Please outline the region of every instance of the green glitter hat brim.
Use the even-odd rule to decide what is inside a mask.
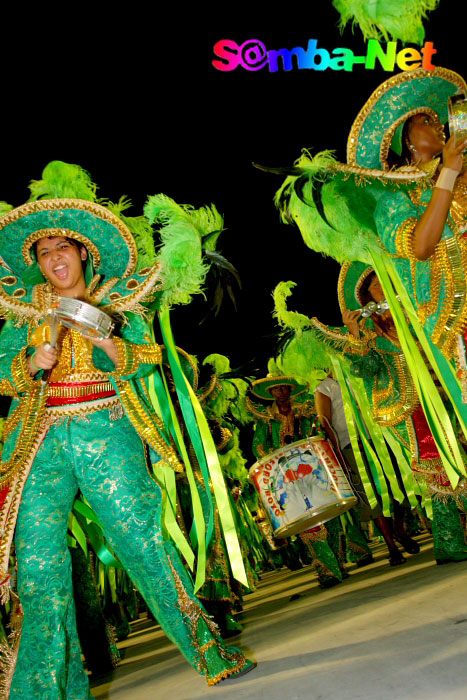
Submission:
[[[360,111],[351,129],[347,145],[347,163],[365,168],[388,169],[387,157],[396,129],[413,115],[419,113],[427,113],[437,117],[442,124],[448,120],[448,98],[458,93],[467,93],[467,86],[463,78],[453,71],[437,66],[433,71],[419,68],[394,75],[383,83],[376,89]]]
[[[71,238],[85,245],[93,257],[96,272],[108,279],[115,277],[126,278],[135,271],[137,259],[137,250],[135,242],[129,230],[121,220],[101,205],[90,201],[75,199],[53,199],[30,202],[12,210],[0,218],[0,249],[4,260],[15,274],[22,277],[28,267],[36,262],[32,248],[33,244],[41,238],[51,236],[61,236]]]
[[[362,299],[360,298],[359,293],[361,286],[369,274],[373,273],[373,268],[362,262],[345,262],[342,266],[339,276],[338,283],[338,297],[340,309],[342,313],[346,310],[355,311],[353,310],[361,309],[364,304]]]
[[[285,385],[293,387],[289,398],[294,398],[308,390],[308,385],[300,384],[294,377],[288,376],[274,376],[272,377],[268,377],[257,380],[251,385],[251,393],[259,398],[272,401],[274,398],[270,392],[272,388]]]

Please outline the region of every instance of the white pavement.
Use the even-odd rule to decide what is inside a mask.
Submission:
[[[92,687],[93,696],[99,700],[239,700],[246,698],[263,700],[467,700],[467,562],[435,566],[431,540],[427,535],[416,538],[423,544],[421,554],[410,556],[404,566],[389,567],[382,544],[375,549],[376,563],[362,569],[349,566],[350,578],[334,588],[322,592],[310,567],[294,572],[286,570],[265,574],[256,592],[245,598],[244,632],[228,642],[241,647],[246,654],[258,662],[258,667],[247,675],[209,688],[155,624],[146,620],[135,623],[131,637],[120,645],[124,656],[122,664],[112,675]],[[289,602],[293,593],[304,594],[297,601]]]

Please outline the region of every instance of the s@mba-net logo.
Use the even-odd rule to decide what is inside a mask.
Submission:
[[[213,48],[216,59],[211,62],[215,69],[225,72],[241,68],[250,71],[259,71],[267,66],[270,73],[281,70],[288,71],[294,68],[322,71],[326,69],[352,71],[354,66],[360,64],[366,69],[374,69],[377,63],[386,71],[394,71],[396,64],[403,72],[420,67],[433,71],[432,56],[437,53],[432,42],[427,42],[419,49],[408,47],[397,51],[397,41],[390,41],[384,45],[376,39],[370,39],[365,47],[366,51],[361,55],[356,55],[353,50],[341,46],[331,50],[318,46],[318,39],[309,39],[307,48],[297,47],[289,49],[268,50],[263,42],[256,39],[247,40],[241,44],[229,39],[222,39],[215,44]]]

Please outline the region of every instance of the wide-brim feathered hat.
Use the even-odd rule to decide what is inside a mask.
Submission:
[[[13,209],[6,204],[1,207],[5,213],[0,218],[0,302],[3,316],[11,312],[21,318],[38,315],[34,295],[34,286],[46,281],[41,272],[34,251],[34,244],[43,237],[66,237],[86,246],[89,256],[86,279],[89,284],[94,276],[94,288],[98,281],[103,284],[95,298],[89,297],[90,301],[110,314],[129,310],[141,311],[140,302],[146,301],[160,281],[160,265],[156,263],[154,246],[150,224],[146,222],[146,238],[151,240],[153,253],[149,260],[152,264],[142,267],[137,244],[128,224],[108,207],[96,201],[96,188],[88,173],[78,166],[54,160],[44,168],[42,180],[31,182],[31,201]],[[128,221],[137,221],[141,230],[141,217],[123,217]]]
[[[419,113],[429,113],[444,123],[448,116],[448,98],[458,93],[467,92],[466,82],[456,73],[444,68],[436,68],[431,71],[419,68],[392,76],[375,90],[360,111],[352,126],[347,144],[347,163],[340,163],[331,151],[322,151],[313,157],[305,150],[292,168],[284,169],[288,176],[274,198],[286,223],[295,222],[300,229],[306,244],[314,250],[333,257],[341,264],[349,260],[358,260],[368,263],[372,260],[372,251],[379,251],[378,234],[374,218],[374,212],[380,197],[386,193],[388,188],[429,187],[438,161],[433,161],[433,170],[421,168],[412,163],[398,168],[388,167],[388,149],[398,140],[404,123],[412,116]]]
[[[215,232],[217,237],[223,228],[222,218],[214,206],[195,209],[188,205],[179,205],[163,193],[150,196],[144,208],[144,215],[128,216],[124,213],[132,204],[125,196],[115,203],[96,197],[97,187],[83,167],[54,160],[45,167],[41,179],[30,183],[31,196],[29,201],[15,209],[0,201],[0,317],[12,316],[20,323],[41,317],[52,286],[41,284],[45,281],[35,257],[34,243],[43,237],[60,236],[73,239],[86,246],[89,254],[85,272],[87,290],[85,300],[125,322],[124,311],[144,315],[151,308],[169,308],[174,305],[189,303],[193,294],[199,293],[209,268],[202,256],[202,238]]]
[[[388,155],[391,146],[400,153],[400,141],[403,124],[415,114],[426,113],[436,118],[443,124],[448,121],[448,99],[458,93],[467,94],[467,86],[463,78],[452,70],[436,66],[433,70],[419,68],[394,75],[379,86],[372,94],[358,114],[351,128],[347,144],[347,165],[378,170],[389,170]]]
[[[279,375],[269,375],[266,377],[253,382],[250,390],[253,395],[264,400],[274,401],[274,396],[270,393],[273,388],[280,386],[290,386],[291,388],[290,398],[294,398],[309,390],[309,385],[301,383],[291,376]]]

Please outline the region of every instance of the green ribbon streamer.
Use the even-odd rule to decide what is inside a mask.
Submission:
[[[212,537],[214,526],[214,507],[209,486],[210,480],[213,489],[233,576],[241,583],[248,586],[243,560],[223,475],[214,443],[208,424],[198,399],[182,371],[171,330],[168,309],[160,314],[160,324],[171,368],[185,421],[201,470],[208,495],[210,499],[210,509],[207,533],[207,543]],[[202,584],[195,580],[195,591]]]
[[[334,375],[341,387],[345,415],[352,447],[364,488],[366,494],[369,501],[370,507],[374,508],[378,502],[376,498],[366,470],[366,466],[363,460],[358,443],[357,424],[359,427],[359,431],[372,473],[383,502],[383,512],[389,512],[389,496],[385,480],[377,458],[366,437],[366,433],[361,422],[360,417],[357,412],[344,374],[345,370],[345,366],[342,360],[334,355],[330,355]]]
[[[184,374],[180,364],[170,324],[169,310],[159,313],[161,329],[178,398],[186,427],[194,449],[206,488],[209,502],[209,513],[206,538],[207,545],[211,541],[214,530],[214,506],[209,486],[209,474],[204,446],[194,411],[194,407],[188,389],[191,388]]]
[[[354,395],[351,391],[351,402],[358,401],[358,410],[355,410],[355,414],[360,427],[361,438],[366,453],[369,454],[369,449],[379,475],[379,483],[382,490],[381,496],[383,501],[383,510],[385,515],[390,511],[390,498],[386,480],[388,480],[393,496],[399,501],[403,501],[405,497],[400,488],[397,479],[382,433],[381,428],[374,419],[373,411],[367,396],[363,381],[357,377],[352,377],[351,387],[356,387],[355,395],[359,399],[354,399]],[[376,455],[367,437],[366,429],[368,430],[372,442],[376,450]]]
[[[445,407],[408,325],[402,309],[392,286],[393,283],[426,355],[428,360],[432,365],[442,384],[447,389],[446,384],[435,361],[431,347],[418,320],[417,315],[406,290],[391,260],[382,256],[380,252],[372,251],[373,264],[390,307],[402,349],[406,358],[424,413],[436,444],[445,470],[453,488],[457,486],[460,474],[467,476],[454,431]]]
[[[208,540],[206,534],[206,527],[202,504],[197,486],[195,476],[190,461],[181,429],[170,394],[164,374],[162,376],[164,391],[162,394],[164,397],[165,411],[168,411],[167,418],[176,443],[179,447],[179,451],[182,457],[184,463],[186,476],[189,484],[193,511],[193,523],[190,534],[190,538],[193,546],[197,548],[197,560],[195,586],[196,591],[202,586],[205,580],[205,574],[207,555]],[[169,489],[168,495],[172,502],[173,512],[176,513],[176,491]]]
[[[414,476],[410,461],[410,457],[399,441],[387,427],[383,427],[382,430],[384,438],[389,445],[395,457],[402,475],[404,486],[409,502],[412,507],[417,507],[418,503],[416,496],[421,496],[422,492]]]
[[[223,532],[233,576],[241,583],[248,587],[248,583],[239,541],[229,500],[229,493],[226,487],[216,448],[206,418],[199,402],[191,387],[185,377],[187,388],[191,399],[206,453],[206,458]]]
[[[89,507],[79,499],[76,499],[73,507],[73,511],[72,515],[79,524],[91,543],[91,545],[97,556],[104,565],[113,567],[123,569],[122,565],[115,557],[106,544],[102,530],[95,515]],[[92,519],[85,515],[89,510],[92,515]]]
[[[75,516],[71,512],[68,521],[68,527],[73,536],[82,549],[86,556],[88,555],[88,550],[86,536],[80,524]]]

